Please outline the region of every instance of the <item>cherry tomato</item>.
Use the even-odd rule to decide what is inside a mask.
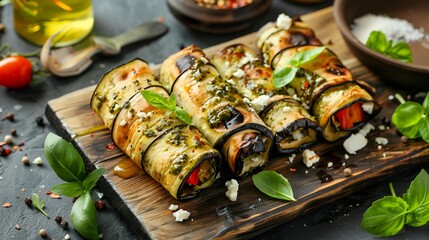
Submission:
[[[10,56],[12,57],[7,57],[1,60],[0,61],[0,85],[4,86],[4,87],[13,89],[22,88],[28,86],[31,80],[32,76],[32,65],[30,61],[26,58],[21,56]]]

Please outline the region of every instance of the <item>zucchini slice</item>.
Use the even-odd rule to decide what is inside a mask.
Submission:
[[[184,108],[192,117],[193,124],[197,127],[214,147],[221,151],[233,174],[238,177],[243,177],[254,169],[267,163],[273,137],[270,131],[257,114],[246,105],[235,87],[223,79],[215,67],[209,63],[209,60],[202,55],[202,50],[196,46],[192,45],[172,55],[166,59],[161,68],[161,82],[166,88],[170,88],[176,99],[178,105]],[[179,69],[179,66],[189,66],[189,69]],[[247,165],[250,158],[252,162],[252,166]],[[242,149],[231,151],[227,149]],[[248,134],[250,129],[253,134]],[[247,144],[245,149],[241,147]]]
[[[286,95],[284,89],[276,90],[272,80],[272,69],[266,64],[264,64],[248,46],[241,44],[236,44],[225,47],[215,54],[212,61],[219,71],[222,76],[235,87],[242,96],[247,104],[258,112],[263,121],[271,130],[275,137],[276,150],[281,153],[289,154],[297,152],[314,144],[321,135],[321,129],[315,120],[302,105],[291,97]]]

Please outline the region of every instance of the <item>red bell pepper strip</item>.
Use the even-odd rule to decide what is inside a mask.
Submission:
[[[353,128],[354,124],[357,123],[362,122],[364,119],[362,107],[360,103],[356,102],[348,107],[341,110],[334,114],[336,119],[339,123],[342,129],[348,129]]]
[[[197,167],[196,167],[192,173],[191,173],[186,181],[186,183],[193,186],[198,185],[199,181],[198,177],[199,173],[199,168],[200,170],[199,166]]]

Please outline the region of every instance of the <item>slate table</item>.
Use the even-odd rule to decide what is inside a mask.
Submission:
[[[236,33],[221,35],[204,34],[189,29],[177,21],[169,11],[165,1],[131,0],[118,1],[108,0],[94,0],[95,23],[94,32],[99,35],[112,36],[121,32],[142,22],[163,18],[169,27],[169,32],[155,41],[142,44],[134,44],[125,48],[121,54],[114,57],[98,58],[90,69],[77,77],[61,78],[50,76],[38,85],[20,90],[8,90],[0,87],[0,119],[10,112],[14,113],[15,121],[0,120],[0,141],[13,129],[17,130],[18,136],[14,138],[14,143],[24,143],[20,150],[15,151],[7,157],[0,157],[0,204],[11,203],[10,208],[0,207],[0,239],[39,239],[39,229],[44,228],[51,239],[62,239],[68,234],[73,239],[82,239],[71,225],[65,231],[52,219],[58,215],[70,222],[69,214],[72,206],[71,198],[52,199],[45,194],[52,186],[61,182],[48,165],[43,155],[43,145],[46,135],[53,130],[43,115],[48,100],[59,97],[70,92],[95,84],[108,69],[137,57],[143,58],[152,63],[160,63],[170,54],[189,44],[196,44],[204,48],[232,39],[257,30],[268,21],[274,20],[279,13],[284,12],[292,16],[308,13],[331,5],[333,1],[326,1],[320,4],[310,5],[302,5],[291,3],[285,0],[274,0],[270,12],[251,28]],[[389,194],[388,181],[392,181],[398,194],[402,194],[417,174],[417,171],[400,175],[387,181],[344,198],[336,203],[328,205],[275,228],[257,237],[257,239],[377,239],[360,228],[361,216],[374,200]],[[97,199],[102,198],[107,204],[106,208],[97,212],[99,228],[105,239],[140,239],[130,229],[115,209],[110,206],[109,199],[97,190],[92,198]],[[0,36],[1,44],[10,44],[13,51],[29,52],[38,48],[19,38],[13,30],[12,17],[12,5],[7,5],[0,10],[1,22],[7,27]],[[46,201],[46,211],[50,213],[51,219],[46,218],[36,210],[27,207],[23,200],[34,192],[38,193],[41,198]],[[429,239],[429,225],[418,228],[405,228],[400,234],[390,239]],[[40,167],[32,163],[29,167],[21,163],[22,156],[28,156],[31,162],[38,157],[42,157],[44,164]],[[38,117],[44,118],[44,126],[40,126],[35,122]]]

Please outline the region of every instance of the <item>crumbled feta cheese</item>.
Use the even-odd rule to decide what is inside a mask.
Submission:
[[[377,148],[379,150],[383,149],[382,148],[382,145],[378,145]]]
[[[123,119],[119,124],[121,127],[125,126],[127,123],[127,121]]]
[[[251,159],[253,162],[259,162],[260,160],[259,156],[255,155],[257,156],[252,156]]]
[[[309,149],[305,149],[302,154],[303,158],[303,160],[304,164],[308,167],[312,167],[314,163],[317,163],[320,159],[320,157],[313,151]]]
[[[373,112],[374,107],[374,103],[372,102],[366,102],[362,104],[362,110],[367,113],[370,114],[374,113]]]
[[[382,145],[386,145],[388,143],[388,139],[383,137],[377,137],[376,139],[375,137],[375,142],[378,144]]]
[[[387,128],[383,125],[379,125],[378,128],[381,132],[382,131],[386,129]]]
[[[292,155],[288,157],[290,158],[288,158],[290,163],[292,163],[293,162],[295,157],[296,157],[296,154],[292,154]]]
[[[360,134],[365,137],[367,136],[370,131],[375,129],[375,128],[372,124],[368,123],[367,123],[362,127],[364,128],[360,129],[359,134]]]
[[[129,119],[129,120],[133,118],[133,114],[129,111],[127,114],[127,119]]]
[[[387,155],[386,153],[383,153],[383,156],[384,158],[388,156]]]
[[[290,28],[292,24],[292,19],[287,15],[283,13],[281,13],[278,17],[276,21],[276,26],[278,27],[286,30]]]
[[[418,92],[417,95],[416,93],[414,97],[417,98],[425,98],[425,97],[427,93],[425,92]]]
[[[241,69],[237,69],[233,74],[233,76],[237,78],[241,78],[245,76],[245,72]]]
[[[270,102],[270,97],[266,95],[262,95],[258,97],[251,102],[252,107],[254,108],[256,112],[261,112],[271,101]]]
[[[301,101],[301,98],[296,95],[298,94],[293,94],[292,97],[294,100]]]
[[[190,214],[191,213],[187,211],[182,209],[181,209],[177,210],[177,211],[173,213],[174,218],[175,216],[175,221],[179,222],[183,222],[183,220],[185,220],[189,218]]]
[[[347,154],[345,154],[344,157],[346,160],[349,159],[349,155]]]
[[[294,140],[298,140],[298,141],[302,139],[305,136],[302,130],[300,129],[298,129],[292,132],[292,137]]]
[[[41,158],[42,157],[38,157],[34,159],[33,162],[35,164],[39,166],[43,164],[43,162]]]
[[[115,118],[115,114],[114,116],[113,114],[109,116],[110,121],[111,120],[114,120]]]
[[[246,56],[245,56],[241,58],[240,63],[241,66],[245,65],[250,62],[250,59]]]
[[[368,141],[364,135],[360,133],[356,133],[358,134],[353,134],[346,139],[343,144],[344,149],[350,154],[356,154],[356,150],[357,151],[363,148],[367,145]]]
[[[234,85],[235,85],[235,81],[231,79],[227,79],[229,80],[226,80],[229,84]]]
[[[327,167],[328,168],[334,167],[333,166],[333,162],[328,162]]]
[[[250,105],[251,104],[251,100],[249,98],[245,97],[243,100],[245,103]]]
[[[307,110],[311,109],[310,108],[310,107],[307,103],[303,102],[302,101],[302,106]]]
[[[246,84],[246,88],[250,90],[252,90],[256,87],[258,86],[254,83],[255,82],[251,80],[247,82],[249,83]]]
[[[389,95],[388,98],[390,100],[394,100],[395,96],[394,98],[394,95]]]
[[[232,201],[236,201],[237,199],[238,194],[239,184],[235,179],[231,179],[230,181],[226,181],[225,185],[228,189],[226,193],[226,196]]]
[[[174,211],[178,209],[179,207],[179,206],[174,204],[170,204],[169,208],[168,209],[172,211]]]
[[[141,111],[140,110],[137,114],[137,117],[145,119],[147,116],[147,114],[145,112]]]
[[[66,234],[63,239],[65,240],[69,240],[70,238],[69,234]]]
[[[113,109],[114,112],[118,111],[119,109],[120,111],[120,107],[116,102],[115,105]]]

